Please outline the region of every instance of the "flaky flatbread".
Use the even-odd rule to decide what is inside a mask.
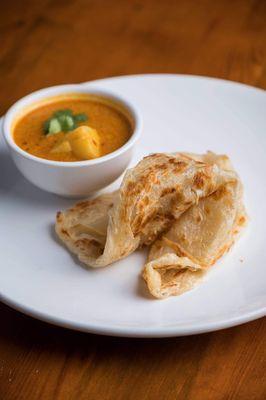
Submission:
[[[183,153],[178,153],[173,155],[161,153],[146,157],[126,173],[119,191],[108,195],[101,196],[91,201],[83,202],[64,212],[57,213],[56,232],[65,245],[85,264],[92,267],[101,267],[106,266],[130,254],[140,246],[152,244],[162,234],[171,230],[173,226],[187,210],[229,183],[234,184],[239,181],[235,172],[230,168],[230,164],[227,158],[222,163],[228,164],[226,168],[213,160],[213,152],[203,156],[193,156]],[[148,283],[149,276],[146,272],[145,278]]]
[[[163,234],[152,246],[149,255],[148,261],[144,268],[143,276],[152,295],[158,298],[164,298],[173,295],[179,295],[198,284],[211,265],[226,252],[228,251],[245,224],[247,219],[242,200],[242,185],[238,177],[234,181],[226,183],[218,188],[214,193],[199,200],[198,204],[193,205],[176,220],[168,231]],[[215,163],[221,167],[233,169],[227,157],[218,157],[211,153],[207,155],[208,162]],[[189,157],[198,158],[203,156],[188,155]]]

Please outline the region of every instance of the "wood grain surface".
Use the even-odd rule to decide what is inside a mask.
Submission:
[[[0,21],[0,77],[1,81],[0,104],[1,115],[18,98],[37,89],[57,84],[78,82],[116,75],[158,72],[181,73],[213,76],[242,82],[266,89],[266,1],[238,0],[222,1],[216,0],[184,1],[125,1],[48,0],[40,1],[2,0],[1,4]],[[111,338],[78,333],[51,326],[24,316],[0,304],[0,400],[67,400],[146,399],[239,400],[266,399],[266,322],[261,319],[235,328],[203,335],[180,338],[151,340]]]

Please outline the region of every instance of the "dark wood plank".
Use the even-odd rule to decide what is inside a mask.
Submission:
[[[0,341],[0,398],[7,399],[61,399],[147,399],[155,398],[170,399],[264,399],[265,389],[266,345],[265,347],[266,327],[265,321],[261,319],[241,326],[218,332],[195,336],[179,338],[145,340],[104,337],[69,331],[42,323],[21,315],[1,304],[0,309],[2,323]]]
[[[154,1],[128,1],[44,0],[40,1],[26,0],[12,0],[1,3],[0,24],[0,73],[1,79],[0,112],[4,113],[10,105],[20,97],[39,88],[67,82],[77,82],[117,75],[156,72],[183,73],[205,75],[234,80],[266,88],[266,2],[253,0],[215,1],[210,0]],[[202,399],[206,400],[251,399],[258,400],[266,398],[266,387],[264,373],[266,366],[265,342],[266,326],[265,320],[260,320],[227,330],[197,336],[160,340],[140,340],[100,337],[57,328],[28,318],[1,304],[0,309],[0,399],[8,400],[125,399]]]

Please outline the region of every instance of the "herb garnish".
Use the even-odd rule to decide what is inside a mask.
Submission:
[[[52,117],[45,121],[44,126],[44,131],[46,135],[53,135],[63,131],[64,132],[65,132],[71,131],[78,127],[78,123],[86,121],[88,118],[86,114],[82,113],[74,115],[72,110],[68,109],[62,109],[64,110],[59,110],[53,113]]]

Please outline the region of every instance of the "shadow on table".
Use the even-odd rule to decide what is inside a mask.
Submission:
[[[105,336],[74,331],[59,327],[40,321],[16,311],[4,304],[0,302],[0,318],[1,322],[0,337],[0,341],[13,342],[15,346],[27,347],[31,348],[35,344],[45,349],[50,349],[56,346],[57,351],[65,352],[68,349],[85,350],[89,351],[91,347],[95,351],[95,344],[99,344],[102,346],[107,346],[112,345],[124,347],[131,343],[133,347],[138,346],[145,346],[149,343],[156,343],[160,342],[166,344],[177,340],[182,341],[190,341],[193,337],[157,339],[126,338],[120,337]],[[199,336],[206,339],[208,334]]]
[[[115,353],[119,350],[120,358],[127,357],[134,354],[136,348],[142,351],[150,351],[155,348],[158,350],[158,355],[168,353],[171,347],[178,345],[183,346],[190,345],[198,347],[199,343],[203,351],[210,337],[217,334],[217,332],[208,333],[183,337],[169,338],[144,339],[138,338],[128,338],[105,336],[90,334],[82,332],[74,331],[51,325],[22,314],[12,309],[4,304],[0,303],[0,318],[1,322],[0,337],[0,341],[13,342],[16,346],[33,348],[31,347],[35,345],[43,349],[51,350],[53,349],[58,352],[79,351],[84,355],[84,350],[87,354],[91,351],[96,351],[102,354]],[[241,326],[229,329],[218,332],[228,333],[241,328]],[[127,352],[123,352],[123,349],[127,349]],[[198,351],[201,351],[199,346]],[[160,344],[162,347],[160,351]]]

